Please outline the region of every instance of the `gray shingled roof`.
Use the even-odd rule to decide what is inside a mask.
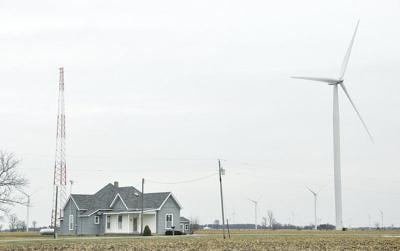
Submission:
[[[83,210],[84,209],[86,210],[90,208],[92,203],[92,195],[80,194],[73,194],[71,195],[73,199],[79,208]]]
[[[180,218],[180,222],[189,222],[189,219],[186,218],[182,216]]]
[[[142,206],[141,192],[132,186],[128,187],[117,187],[109,183],[93,195],[81,194],[73,194],[71,195],[74,200],[77,204],[80,209],[85,210],[82,215],[89,215],[99,210],[111,210],[110,205],[118,193],[127,206],[129,210],[140,210]],[[163,192],[159,193],[144,193],[144,209],[147,210],[158,209],[169,195],[171,192]]]

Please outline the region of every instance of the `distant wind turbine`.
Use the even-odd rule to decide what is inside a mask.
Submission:
[[[305,187],[313,194],[314,198],[314,216],[315,224],[314,229],[317,230],[318,223],[317,222],[317,199],[318,193],[321,191],[316,192],[312,190],[308,187]]]
[[[338,78],[329,78],[307,77],[301,77],[295,76],[291,78],[323,82],[333,86],[333,126],[334,160],[334,173],[335,195],[335,204],[336,226],[336,230],[342,230],[343,226],[342,215],[342,198],[341,179],[340,156],[340,131],[339,114],[338,91],[338,86],[340,86],[352,105],[360,120],[368,135],[373,143],[373,139],[366,125],[354,103],[350,96],[344,83],[344,77],[357,31],[359,25],[359,21],[358,21],[353,35],[349,46],[346,52],[341,68],[340,73]]]
[[[383,231],[384,227],[383,220],[384,214],[382,210],[380,209],[377,210],[379,211],[381,218],[381,228]]]
[[[255,228],[257,231],[257,211],[258,201],[250,199],[247,200],[252,201],[250,202],[254,203],[255,209]]]
[[[22,194],[26,196],[27,199],[25,204],[27,212],[26,213],[26,232],[29,232],[29,224],[30,208],[32,207],[31,202],[31,196],[35,194],[35,193],[42,187],[38,188],[33,192],[29,193],[29,194],[24,191],[25,190],[19,189],[18,189]]]
[[[26,213],[26,232],[29,232],[29,218],[30,214],[31,200],[32,193],[30,194],[27,193],[22,190],[19,191],[25,195],[27,199],[25,204],[27,212]]]

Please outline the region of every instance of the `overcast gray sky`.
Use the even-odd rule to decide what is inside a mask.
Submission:
[[[367,225],[369,214],[373,223],[379,220],[378,207],[385,212],[385,224],[400,225],[400,174],[398,170],[400,161],[399,77],[400,55],[400,1],[164,1],[80,1],[0,1],[0,148],[15,153],[22,161],[19,169],[30,181],[29,191],[33,192],[31,218],[41,225],[49,224],[51,211],[58,86],[58,67],[65,66],[65,93],[67,120],[67,176],[75,182],[72,190],[76,193],[93,193],[109,182],[117,180],[123,185],[139,186],[141,178],[163,182],[178,182],[206,176],[217,171],[217,158],[225,159],[226,174],[224,182],[227,215],[232,223],[253,222],[253,208],[247,198],[259,199],[259,219],[272,209],[281,223],[310,224],[313,220],[313,197],[304,187],[322,188],[318,204],[320,221],[334,223],[332,123],[332,87],[324,84],[291,80],[289,75],[337,76],[357,20],[361,21],[346,76],[347,87],[375,139],[375,145],[371,142],[347,99],[340,93],[344,225],[349,226]],[[184,207],[181,215],[198,217],[201,223],[209,223],[220,217],[218,184],[216,176],[196,182],[177,184],[146,183],[146,191],[172,191]],[[20,218],[25,219],[25,207],[18,206],[14,209]]]

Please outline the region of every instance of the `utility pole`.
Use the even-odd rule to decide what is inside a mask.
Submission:
[[[228,219],[226,220],[227,222],[227,228],[228,234],[228,238],[231,238],[230,232],[229,223]]]
[[[143,235],[143,222],[144,206],[144,178],[142,178],[142,190],[141,188],[142,192],[141,201],[142,201],[141,214],[141,235]]]
[[[29,218],[30,202],[30,195],[26,194],[27,198],[27,211],[26,222],[27,220],[26,225],[26,232],[29,232]]]
[[[54,210],[54,236],[53,236],[55,240],[57,237],[57,212],[58,210]],[[57,209],[58,199],[58,186],[56,186],[55,201],[55,208]]]
[[[225,171],[221,166],[221,161],[222,160],[218,159],[219,173],[220,191],[221,204],[222,216],[222,222],[223,232],[223,236],[224,240],[226,238],[225,233],[225,225],[224,208],[223,197],[222,180],[222,175],[226,174],[225,173]]]
[[[72,199],[72,192],[73,180],[69,180],[70,182],[70,199]],[[72,208],[70,205],[69,209],[68,224],[69,226],[70,224],[70,216],[72,213],[71,214]],[[74,224],[73,229],[74,227],[74,232],[76,231],[76,227],[75,226],[76,222],[75,218],[73,222]]]

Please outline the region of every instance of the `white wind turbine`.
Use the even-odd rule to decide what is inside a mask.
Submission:
[[[307,189],[313,194],[314,198],[314,216],[315,224],[314,229],[317,230],[318,223],[317,222],[317,199],[318,193],[321,191],[316,192],[312,190],[308,187],[306,186]]]
[[[258,226],[257,228],[257,213],[258,201],[250,199],[247,199],[251,202],[254,203],[255,211],[255,228],[257,231]]]
[[[333,132],[334,154],[334,173],[335,195],[335,205],[336,227],[337,230],[341,230],[343,228],[342,215],[342,201],[341,180],[340,157],[340,131],[339,114],[338,91],[339,86],[340,86],[352,105],[368,135],[372,142],[374,142],[365,122],[364,121],[350,96],[344,83],[344,77],[349,60],[351,52],[357,31],[359,25],[359,21],[358,21],[352,38],[349,46],[346,52],[341,68],[340,73],[338,78],[330,78],[308,77],[301,77],[295,76],[291,78],[299,79],[323,82],[333,86]]]

